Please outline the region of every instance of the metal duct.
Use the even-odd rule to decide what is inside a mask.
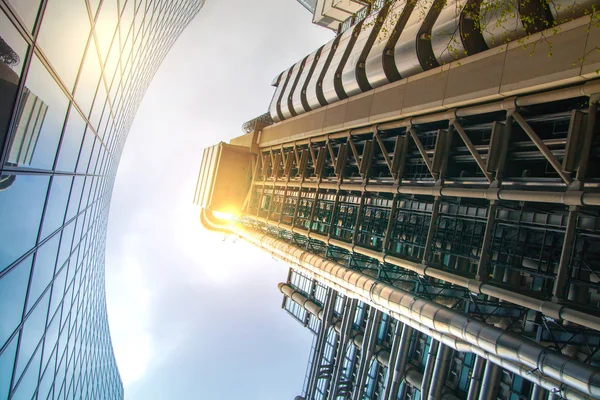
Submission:
[[[468,394],[467,400],[475,400],[478,398],[481,387],[483,375],[485,368],[486,361],[483,357],[476,356],[473,368]]]
[[[311,314],[316,317],[320,319],[322,318],[322,312],[323,308],[304,295],[304,294],[296,290],[289,285],[284,283],[279,283],[278,286],[279,289],[285,296],[298,304]]]
[[[574,398],[600,397],[600,370],[572,359],[529,340],[479,321],[470,319],[465,315],[378,281],[359,272],[350,269],[260,232],[250,230],[240,225],[236,225],[231,228],[233,233],[301,268],[327,285],[351,297],[358,298],[443,343],[459,351],[473,352],[528,380],[554,391],[559,391]]]
[[[491,362],[487,362],[484,375],[479,397],[479,400],[493,400],[497,399],[502,370],[499,366]]]
[[[424,264],[407,260],[397,257],[391,256],[381,252],[325,236],[281,223],[277,224],[292,232],[314,239],[319,240],[327,244],[342,248],[355,253],[370,257],[384,263],[388,263],[415,272],[420,275],[437,279],[468,289],[474,293],[483,294],[540,312],[554,319],[560,319],[578,324],[588,328],[600,331],[600,318],[551,301],[542,300],[528,296],[471,278],[465,277]],[[248,217],[268,224],[275,225],[273,221],[257,217],[250,216]]]

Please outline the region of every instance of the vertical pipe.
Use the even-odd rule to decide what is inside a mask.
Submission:
[[[394,399],[398,398],[397,394],[405,373],[408,357],[410,353],[410,347],[412,336],[414,331],[412,327],[406,324],[402,328],[401,340],[399,346],[395,363],[390,391],[388,399]]]
[[[496,400],[499,390],[499,386],[502,372],[502,368],[497,365],[493,363],[488,361],[485,370],[480,393],[479,400]]]
[[[434,368],[433,371],[428,398],[430,400],[441,400],[442,395],[449,369],[452,355],[453,355],[453,349],[446,345],[440,343],[438,350]]]
[[[428,355],[423,374],[423,379],[421,387],[421,399],[427,399],[428,397],[432,380],[433,372],[436,361],[439,346],[440,342],[432,338],[431,337],[431,341]]]
[[[531,395],[531,400],[547,400],[548,398],[548,391],[542,387],[538,385],[533,385],[533,387]]]
[[[486,360],[480,356],[476,356],[475,358],[471,380],[469,388],[467,400],[477,400],[478,398],[482,383],[482,380],[485,368]]]
[[[396,362],[398,356],[398,352],[402,338],[402,332],[404,324],[397,320],[394,332],[394,335],[390,352],[387,375],[385,381],[384,388],[381,397],[382,399],[386,399],[390,397]]]

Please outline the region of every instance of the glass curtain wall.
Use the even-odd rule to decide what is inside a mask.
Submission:
[[[106,313],[104,278],[104,254],[107,220],[115,173],[128,131],[143,95],[158,66],[178,36],[203,5],[203,0],[0,0],[0,399],[46,399],[123,398],[123,388],[113,353]]]

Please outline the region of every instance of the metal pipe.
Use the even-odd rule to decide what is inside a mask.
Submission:
[[[564,356],[537,343],[479,321],[469,318],[465,315],[381,282],[368,276],[275,238],[268,236],[262,232],[250,230],[240,225],[232,227],[233,233],[297,266],[328,286],[351,297],[357,298],[387,313],[391,316],[450,346],[459,351],[471,351],[523,377],[548,389],[566,391],[575,398],[600,397],[600,370]]]
[[[438,349],[440,345],[439,341],[432,338],[431,337],[430,342],[429,351],[423,373],[423,378],[421,388],[421,399],[428,399],[431,383],[432,385],[433,371],[435,366]]]
[[[431,400],[441,400],[443,394],[453,352],[453,349],[446,345],[440,344],[438,350],[430,386],[428,398]]]
[[[395,366],[393,371],[392,386],[389,393],[390,399],[397,399],[397,393],[402,382],[406,369],[409,354],[411,340],[414,330],[409,324],[403,324],[401,338],[398,350],[396,354]]]
[[[399,321],[398,320],[395,327],[394,334],[392,344],[390,351],[388,366],[389,369],[386,378],[381,398],[386,399],[392,396],[397,396],[397,394],[392,394],[393,385],[393,381],[396,369],[396,364],[401,341],[402,341],[402,337],[401,337],[404,324]]]
[[[471,379],[468,394],[467,400],[478,400],[479,394],[481,387],[483,375],[485,368],[486,360],[480,356],[476,356],[475,359]]]
[[[479,400],[496,400],[499,391],[499,387],[502,371],[500,367],[492,362],[488,361],[485,370],[482,384],[480,392]]]
[[[474,293],[483,294],[540,312],[553,319],[560,319],[578,324],[591,329],[600,330],[600,318],[596,316],[570,308],[566,305],[556,303],[551,301],[541,300],[513,291],[496,286],[491,283],[484,283],[476,279],[465,277],[424,264],[407,260],[360,246],[334,239],[298,228],[294,228],[285,224],[278,224],[291,231],[312,239],[319,240],[327,244],[342,248],[348,251],[367,256],[384,263],[388,263],[417,273],[423,276],[435,278],[467,289]],[[249,216],[248,218],[276,226],[274,222],[261,218]]]
[[[547,400],[548,396],[548,391],[545,389],[537,385],[533,385],[531,396],[530,395],[531,400]]]
[[[409,368],[406,372],[405,376],[405,380],[406,382],[420,391],[422,390],[423,374],[419,371],[413,368]]]
[[[468,188],[443,186],[439,187],[402,185],[398,186],[390,184],[377,184],[345,183],[340,185],[336,183],[298,182],[273,181],[267,182],[254,182],[254,186],[269,186],[302,188],[325,189],[361,192],[420,195],[427,196],[458,197],[494,200],[519,201],[571,205],[581,205],[596,206],[600,205],[600,193],[576,190],[560,192],[556,191],[516,190],[493,188]]]

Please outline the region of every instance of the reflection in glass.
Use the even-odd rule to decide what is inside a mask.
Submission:
[[[184,27],[203,4],[203,0],[189,0],[181,4],[111,0],[45,0],[42,8],[39,0],[0,0],[9,5],[10,16],[0,9],[0,192],[0,399],[93,398],[123,399],[123,388],[112,350],[105,308],[103,260],[110,196],[119,159],[132,115],[137,108],[150,77],[172,44],[173,32]],[[20,24],[32,35],[25,39],[14,24]],[[35,51],[27,47],[34,42]]]
[[[5,267],[34,246],[38,232],[49,180],[48,176],[17,175],[9,188],[0,192],[0,244],[0,270]]]
[[[27,287],[32,259],[31,255],[7,273],[0,281],[0,314],[3,318],[0,318],[0,348],[5,344],[7,340],[13,333],[16,326],[20,323],[25,301],[25,294]],[[0,398],[2,398],[0,391]]]
[[[41,129],[48,109],[47,105],[36,96],[29,91],[29,89],[25,88],[17,109],[17,127],[13,136],[11,145],[7,161],[12,164],[17,165],[26,166],[30,165],[37,145]]]

